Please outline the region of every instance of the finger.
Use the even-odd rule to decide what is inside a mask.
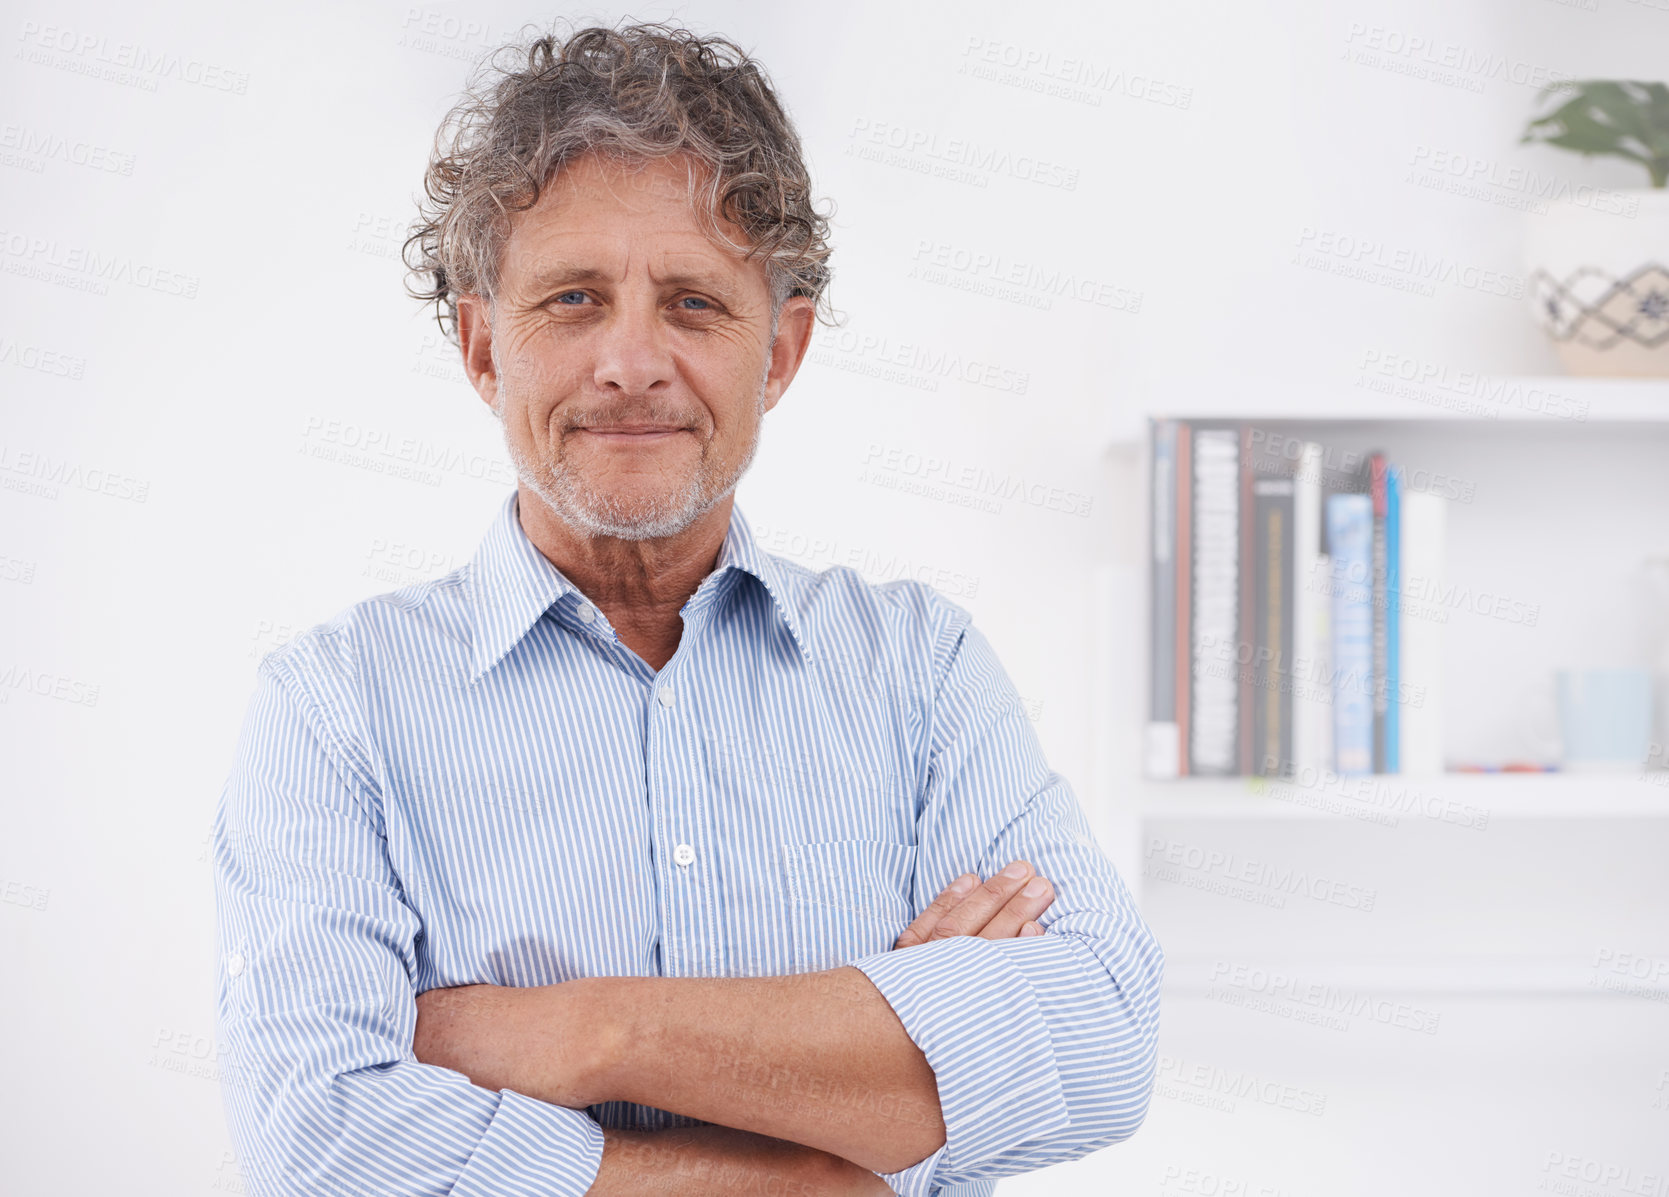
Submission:
[[[953,936],[978,934],[994,915],[1006,905],[1033,875],[1028,861],[1013,861],[1001,871],[971,891],[968,896],[942,917],[929,934],[930,939],[948,938]]]
[[[895,942],[895,948],[902,948],[926,942],[931,933],[946,913],[957,906],[962,900],[978,883],[977,874],[967,873],[954,880],[935,899],[900,935]]]
[[[1020,931],[1020,937],[1029,937],[1044,934],[1043,928],[1039,922],[1033,921],[1025,924]]]
[[[1020,889],[976,934],[986,939],[1006,939],[1018,936],[1026,924],[1037,919],[1055,898],[1052,885],[1045,877],[1033,876]]]

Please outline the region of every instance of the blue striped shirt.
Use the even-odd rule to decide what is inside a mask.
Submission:
[[[1076,1158],[1132,1135],[1145,1115],[1154,1075],[1162,953],[1063,778],[1049,768],[1017,692],[967,611],[918,581],[872,584],[848,568],[813,571],[761,551],[736,506],[716,566],[685,605],[678,650],[658,673],[620,641],[608,621],[525,537],[511,491],[471,562],[447,576],[363,601],[264,657],[212,827],[219,951],[217,1010],[229,1128],[255,1195],[538,1197],[585,1193],[599,1168],[603,1127],[661,1129],[697,1120],[622,1101],[576,1110],[473,1085],[461,1074],[414,1058],[415,995],[439,986],[545,986],[582,976],[758,976],[855,965],[880,989],[935,1072],[948,1140],[933,1156],[885,1178],[900,1194],[991,1194],[995,1179]],[[1025,858],[1056,887],[1041,936],[995,941],[963,936],[892,951],[897,934],[960,872],[990,875],[1014,858]]]

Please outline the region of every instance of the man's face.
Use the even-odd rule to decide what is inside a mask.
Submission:
[[[488,329],[482,329],[487,310],[471,296],[459,304],[464,349],[477,389],[500,416],[519,479],[579,534],[641,539],[675,535],[729,494],[753,458],[764,412],[774,406],[797,367],[810,331],[810,300],[792,297],[784,305],[781,322],[795,334],[775,351],[765,267],[707,239],[688,206],[685,159],[663,159],[624,168],[590,153],[561,169],[533,208],[513,216]],[[726,232],[743,244],[739,229]]]

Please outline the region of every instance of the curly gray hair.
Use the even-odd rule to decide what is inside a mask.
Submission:
[[[466,293],[494,298],[510,213],[530,208],[563,164],[593,149],[626,163],[687,154],[709,169],[690,172],[691,205],[710,236],[750,258],[765,257],[773,330],[783,302],[791,295],[810,296],[824,321],[832,322],[827,302],[829,215],[815,209],[799,138],[760,65],[735,43],[658,23],[584,28],[561,40],[551,33],[489,53],[464,94],[440,125],[425,178],[425,200],[403,250],[413,297],[434,304],[442,335],[457,342],[457,299]],[[740,228],[751,244],[739,245],[721,228],[720,217]],[[704,191],[697,202],[698,175]]]

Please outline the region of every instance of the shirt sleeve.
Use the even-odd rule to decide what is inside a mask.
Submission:
[[[911,1168],[882,1176],[898,1193],[918,1197],[964,1182],[1014,1175],[1078,1158],[1131,1136],[1146,1116],[1155,1069],[1163,953],[1115,869],[1096,843],[1084,812],[1064,779],[1049,768],[1019,696],[986,639],[962,613],[949,630],[949,661],[935,694],[925,788],[918,814],[917,910],[953,879],[972,868],[986,879],[1013,859],[1025,859],[1054,885],[1055,899],[1039,920],[1044,935],[996,941],[962,935],[852,961],[877,986],[935,1072],[946,1130],[946,1144]]]
[[[286,1197],[302,1193],[544,1197],[583,1194],[595,1179],[602,1153],[602,1130],[586,1113],[474,1085],[460,1072],[418,1062],[414,1054],[416,943],[422,928],[390,864],[374,784],[330,715],[331,703],[312,697],[299,669],[276,666],[270,656],[260,671],[212,828],[218,951],[217,1030],[223,1052],[222,1092],[246,1187],[258,1197]]]

